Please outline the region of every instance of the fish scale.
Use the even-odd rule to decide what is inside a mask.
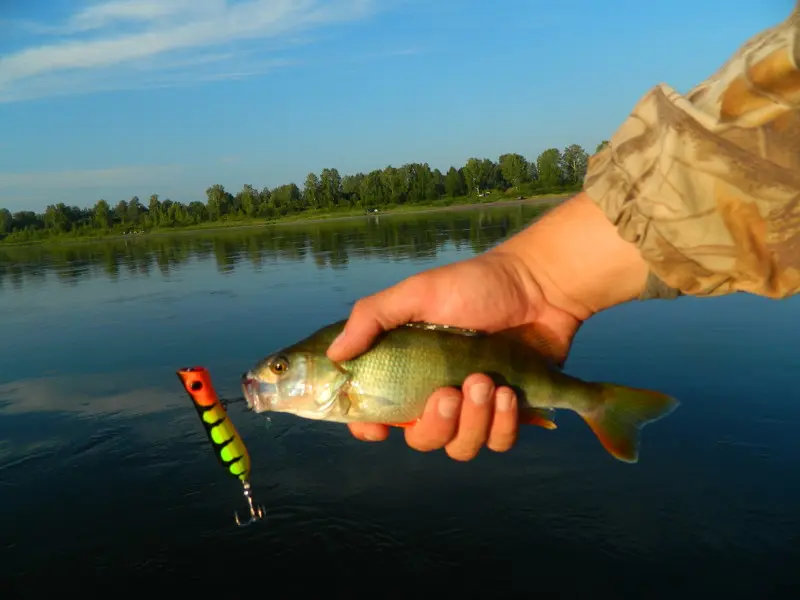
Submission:
[[[531,408],[570,408],[585,395],[586,383],[576,379],[563,377],[557,372],[544,368],[539,356],[534,356],[527,364],[529,370],[520,369],[520,361],[515,359],[518,355],[512,351],[518,346],[506,343],[502,339],[487,336],[484,343],[473,343],[474,338],[453,333],[432,331],[421,337],[417,335],[417,330],[409,328],[392,331],[392,345],[383,346],[379,343],[374,351],[354,361],[343,363],[343,367],[351,373],[358,388],[368,395],[387,398],[426,398],[435,389],[444,385],[459,387],[467,376],[480,364],[484,373],[490,374],[495,382],[515,387],[522,403]],[[522,351],[528,356],[532,351],[526,347]],[[557,378],[561,386],[554,385]]]

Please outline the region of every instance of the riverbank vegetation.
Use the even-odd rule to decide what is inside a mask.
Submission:
[[[520,230],[549,210],[546,203],[520,203],[514,206],[487,208],[477,205],[469,210],[440,211],[429,213],[406,211],[389,218],[332,219],[283,224],[258,227],[230,227],[213,230],[205,229],[186,235],[178,229],[130,240],[124,237],[111,237],[101,240],[76,240],[72,243],[0,244],[0,290],[46,285],[54,280],[70,286],[99,278],[120,279],[155,277],[171,278],[176,271],[192,262],[203,263],[213,262],[220,273],[229,273],[242,268],[257,272],[277,264],[300,264],[310,260],[320,269],[344,269],[353,261],[374,260],[383,261],[432,260],[448,249],[465,250],[480,253]]]
[[[432,168],[426,163],[411,163],[398,167],[388,166],[384,169],[341,176],[336,168],[326,168],[320,173],[309,173],[301,187],[294,182],[261,190],[247,183],[235,195],[218,183],[207,188],[205,202],[199,200],[183,203],[153,195],[144,203],[137,197],[112,204],[102,198],[91,207],[81,208],[60,202],[48,205],[43,213],[28,211],[11,212],[0,207],[0,243],[21,243],[51,240],[130,235],[177,228],[219,227],[311,218],[317,219],[369,212],[484,202],[572,192],[580,188],[586,172],[588,154],[580,145],[572,144],[561,151],[555,148],[546,149],[533,161],[515,153],[502,154],[498,160],[471,158],[460,169],[452,166],[445,172]]]

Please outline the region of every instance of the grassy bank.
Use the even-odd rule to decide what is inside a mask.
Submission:
[[[239,228],[250,228],[358,218],[366,217],[365,210],[361,207],[349,207],[329,210],[308,210],[271,219],[257,218],[237,218],[171,227],[159,227],[151,228],[139,234],[125,234],[121,231],[97,230],[76,235],[71,233],[50,236],[36,240],[17,241],[9,240],[0,241],[2,246],[56,245],[95,241],[127,237],[139,238],[148,236]],[[390,205],[379,208],[378,216],[441,211],[466,210],[484,207],[495,207],[534,203],[557,203],[575,194],[573,193],[550,194],[524,197],[523,199],[509,199],[508,195],[497,191],[477,200],[473,197],[444,198],[433,202],[402,205]]]

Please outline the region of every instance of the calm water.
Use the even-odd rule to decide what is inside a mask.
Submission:
[[[0,589],[23,591],[57,580],[62,589],[120,583],[137,577],[193,593],[227,581],[233,594],[281,594],[323,585],[365,597],[405,588],[424,597],[429,584],[458,593],[494,584],[494,596],[615,593],[619,597],[671,597],[678,593],[784,597],[800,584],[800,398],[797,391],[800,299],[777,302],[742,295],[720,299],[633,303],[599,316],[581,330],[566,368],[571,374],[663,390],[683,401],[680,410],[645,430],[641,462],[633,467],[610,459],[579,417],[560,413],[558,431],[525,428],[515,449],[499,456],[487,451],[468,464],[452,462],[444,453],[422,454],[407,448],[399,431],[383,444],[358,443],[344,427],[275,414],[269,421],[233,404],[229,410],[252,454],[254,496],[268,509],[265,523],[242,530],[233,525],[232,510],[243,509],[240,485],[216,463],[197,416],[175,377],[175,369],[191,363],[209,366],[222,395],[238,395],[238,374],[266,353],[346,314],[356,299],[423,269],[461,259],[492,246],[535,217],[535,209],[515,207],[196,235],[189,234],[50,249],[0,249],[0,310],[4,343],[0,364]]]

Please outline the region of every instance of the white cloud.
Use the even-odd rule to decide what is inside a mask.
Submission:
[[[194,0],[173,0],[169,1],[157,0],[123,0],[91,5],[78,12],[68,20],[66,31],[86,31],[101,28],[119,21],[145,21],[168,17],[189,10],[202,9],[198,12],[212,12],[226,6],[224,1],[205,2]]]
[[[38,32],[37,45],[27,46],[0,58],[0,103],[60,94],[159,85],[171,85],[172,75],[180,74],[184,82],[260,74],[289,62],[284,58],[266,55],[265,41],[271,42],[273,51],[281,42],[290,43],[297,34],[338,22],[355,20],[367,16],[372,8],[372,0],[156,0],[114,0],[87,4],[62,23],[28,23],[25,28]],[[169,75],[160,83],[154,74]]]

